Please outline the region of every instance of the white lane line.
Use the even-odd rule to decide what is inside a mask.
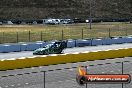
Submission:
[[[4,86],[7,88],[10,86]]]
[[[11,85],[13,87],[16,85]]]
[[[65,82],[68,82],[72,80],[70,80],[65,80]]]
[[[132,71],[129,71],[129,73],[132,73]]]
[[[115,71],[111,71],[109,72],[113,72]]]
[[[22,84],[17,84],[19,86]]]
[[[88,62],[84,62],[82,63],[86,63]]]
[[[30,83],[25,83],[27,85]]]
[[[64,82],[62,81],[57,81],[60,82]]]
[[[108,59],[111,60],[118,60],[116,59]]]
[[[106,72],[101,72],[104,73]]]
[[[122,70],[117,70],[120,72]]]
[[[72,64],[76,64],[78,63],[74,63]]]
[[[75,79],[71,79],[71,81],[77,81]]]
[[[73,69],[68,69],[71,71],[73,71]]]
[[[44,68],[40,66],[39,68]]]
[[[31,69],[35,69],[33,66]]]

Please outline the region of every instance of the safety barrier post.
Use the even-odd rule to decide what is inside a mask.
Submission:
[[[29,30],[29,32],[29,43],[30,41],[30,36],[31,34]]]
[[[18,31],[16,34],[17,39],[16,41],[18,44],[19,40]]]
[[[125,33],[127,37],[128,36],[127,31],[127,29],[125,29]]]
[[[62,29],[62,41],[64,38],[64,31]]]
[[[2,33],[3,37],[2,38],[2,43],[4,43],[5,38],[4,37],[5,33],[3,31],[3,35]]]
[[[41,42],[43,39],[43,34],[41,30],[40,37]]]
[[[82,28],[82,40],[83,38],[83,34],[84,36],[83,30]]]
[[[108,30],[109,34],[109,39],[111,36],[111,30],[110,29]]]

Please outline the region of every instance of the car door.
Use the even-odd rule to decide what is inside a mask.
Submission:
[[[49,49],[49,53],[52,54],[56,53],[55,52],[55,46],[53,44]]]

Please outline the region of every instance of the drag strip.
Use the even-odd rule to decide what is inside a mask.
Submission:
[[[132,44],[131,43],[128,43],[124,44],[120,44],[106,45],[94,46],[82,47],[68,48],[63,51],[63,53],[72,53],[77,52],[88,51],[92,51],[105,50],[112,49],[127,48],[132,48]],[[14,58],[27,57],[36,56],[32,54],[32,51],[24,51],[22,52],[18,52],[4,53],[0,53],[0,59],[9,59]]]
[[[25,51],[21,52],[17,52],[5,53],[0,53],[0,59],[7,59],[14,58],[27,57],[33,56],[32,51]]]

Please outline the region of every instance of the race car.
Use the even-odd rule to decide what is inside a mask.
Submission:
[[[58,41],[47,45],[42,48],[36,49],[37,50],[33,51],[33,55],[42,55],[55,54],[61,54],[63,50],[64,49],[68,46],[67,45],[66,41]]]

